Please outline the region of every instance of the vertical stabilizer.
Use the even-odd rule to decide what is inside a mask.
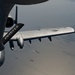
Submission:
[[[16,6],[15,18],[15,24],[19,23],[18,22],[18,6]]]

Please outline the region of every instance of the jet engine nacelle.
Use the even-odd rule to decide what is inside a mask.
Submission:
[[[14,24],[17,24],[18,18],[18,7],[16,6],[15,19],[15,20],[9,15],[7,19],[6,26],[8,28],[12,27]]]
[[[0,52],[0,66],[4,63],[5,57],[5,51],[3,50],[1,51]]]
[[[10,16],[8,16],[6,24],[6,27],[9,28],[13,26],[14,22],[13,18]]]
[[[17,43],[20,48],[21,49],[22,49],[24,45],[24,41],[22,37],[20,36],[21,37],[17,38]]]

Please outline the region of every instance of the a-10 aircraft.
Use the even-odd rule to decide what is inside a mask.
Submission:
[[[4,63],[5,57],[4,45],[9,41],[9,43],[10,47],[13,51],[14,47],[13,41],[17,41],[19,47],[22,49],[24,45],[24,41],[27,40],[31,43],[31,40],[35,39],[39,39],[40,42],[42,37],[43,38],[48,37],[49,40],[52,41],[51,37],[56,36],[68,34],[74,33],[75,32],[73,28],[71,27],[67,27],[57,28],[53,28],[41,29],[30,31],[24,31],[18,32],[19,30],[20,29],[25,25],[21,23],[17,23],[17,12],[18,8],[16,6],[16,13],[15,20],[10,16],[8,16],[8,15],[10,11],[13,7],[15,4],[26,5],[36,4],[41,3],[48,1],[49,0],[0,0],[0,66]],[[10,31],[6,32],[5,31],[5,27],[9,28],[13,26],[15,23],[15,25]]]

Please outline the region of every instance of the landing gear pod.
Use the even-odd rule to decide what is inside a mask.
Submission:
[[[12,40],[10,40],[9,43],[9,45],[12,51],[14,48],[14,44]]]
[[[18,37],[20,38],[17,38],[17,43],[21,50],[24,46],[24,41],[22,37]]]

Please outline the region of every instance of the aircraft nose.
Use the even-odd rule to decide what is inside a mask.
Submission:
[[[5,58],[5,51],[3,50],[1,51],[0,52],[0,66],[2,66],[4,62]]]

